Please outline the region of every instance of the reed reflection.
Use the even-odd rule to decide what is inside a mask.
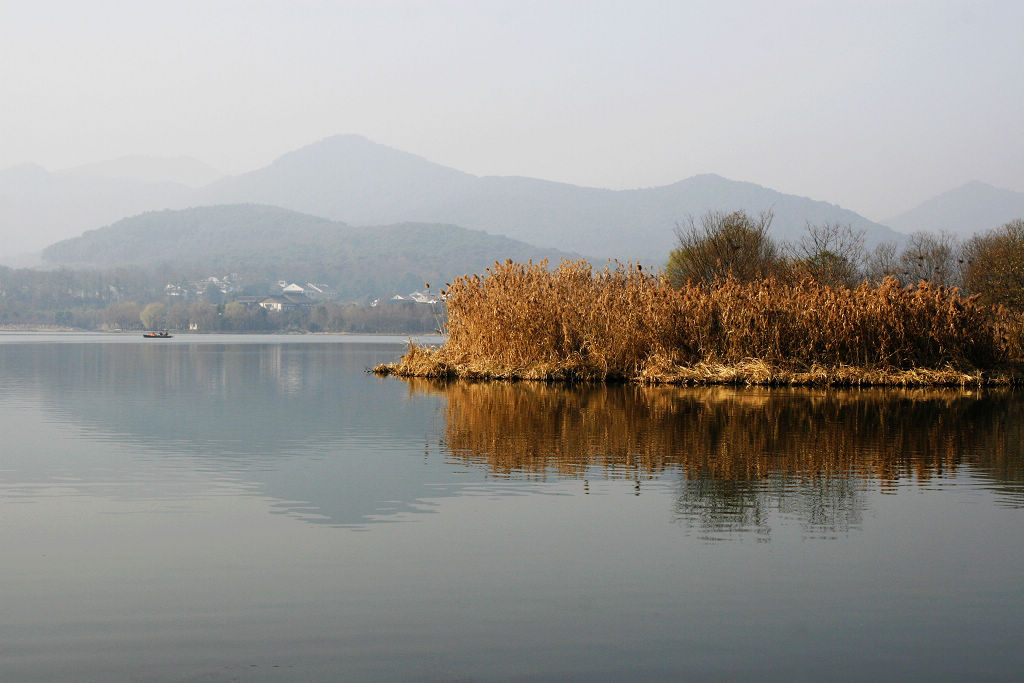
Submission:
[[[680,484],[674,510],[681,521],[707,532],[763,529],[770,512],[798,518],[808,532],[830,534],[859,525],[868,491],[890,492],[904,486],[924,486],[966,475],[997,493],[1002,504],[1024,507],[1024,460],[1024,401],[1018,391],[1004,390],[983,393],[938,389],[892,390],[843,390],[700,388],[621,386],[564,387],[537,383],[446,383],[412,380],[411,391],[437,392],[447,398],[443,445],[456,460],[483,468],[493,476],[535,479],[578,477],[647,480],[676,474]]]

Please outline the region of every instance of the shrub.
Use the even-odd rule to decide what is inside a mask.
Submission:
[[[964,271],[964,286],[968,291],[978,294],[984,303],[1004,305],[1015,312],[1024,312],[1024,219],[1018,219],[1005,224],[999,228],[974,237],[965,244],[963,251]]]
[[[764,278],[777,273],[782,263],[782,257],[768,233],[773,217],[772,212],[763,212],[756,216],[749,216],[743,211],[728,212],[712,211],[704,215],[698,224],[691,216],[685,224],[677,225],[676,232],[679,246],[670,253],[665,275],[670,284],[681,286],[690,281],[705,284],[731,273],[737,280],[746,281]]]

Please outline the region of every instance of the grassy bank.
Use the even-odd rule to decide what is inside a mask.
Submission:
[[[378,373],[404,376],[698,384],[764,384],[901,385],[1007,383],[1020,381],[1022,328],[1020,318],[961,295],[957,290],[925,283],[905,288],[892,278],[851,288],[826,286],[810,280],[792,283],[771,279],[745,283],[728,277],[707,285],[687,284],[676,289],[638,266],[609,267],[597,273],[585,261],[568,261],[551,271],[546,264],[497,263],[483,275],[460,277],[447,288],[448,340],[439,348],[412,346],[399,362],[376,367]]]

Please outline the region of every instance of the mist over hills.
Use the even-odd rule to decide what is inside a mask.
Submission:
[[[386,225],[404,222],[443,223],[503,235],[526,243],[578,253],[598,261],[610,257],[661,266],[675,242],[673,228],[689,216],[698,217],[710,210],[774,211],[773,233],[778,240],[794,240],[802,234],[806,223],[839,222],[866,231],[868,244],[899,238],[900,234],[842,207],[712,175],[702,175],[661,187],[616,191],[521,177],[474,176],[350,134],[325,139],[287,154],[259,170],[218,180],[197,189],[162,179],[196,177],[212,170],[199,163],[131,158],[54,173],[37,166],[22,166],[0,171],[0,227],[8,236],[0,256],[8,261],[13,254],[41,250],[44,246],[146,211],[239,203],[265,204],[356,225]]]
[[[430,162],[420,157],[380,145],[358,136],[346,135],[332,137],[286,154],[265,167],[241,175],[224,178],[200,190],[196,197],[196,204],[223,204],[253,202],[275,205],[354,224],[391,223],[406,220],[416,220],[415,207],[430,203],[447,204],[457,197],[476,180],[474,176]]]
[[[225,175],[205,163],[189,157],[176,157],[170,158],[139,155],[130,155],[106,161],[88,164],[61,171],[59,175],[72,176],[93,177],[149,183],[173,183],[195,188],[211,184]]]
[[[273,206],[243,204],[148,212],[46,247],[42,257],[50,263],[74,267],[107,268],[118,266],[141,266],[174,275],[204,277],[213,274],[239,273],[246,281],[275,281],[282,278],[330,284],[343,298],[358,299],[420,290],[427,281],[439,288],[445,281],[462,274],[481,272],[497,259],[530,260],[572,258],[572,253],[540,248],[506,238],[450,225],[413,223],[358,227]]]
[[[973,181],[943,193],[890,220],[889,224],[898,230],[909,233],[918,230],[937,231],[944,230],[953,233],[962,239],[975,233],[996,228],[1014,219],[1024,218],[1024,193],[1000,188],[978,181]]]
[[[507,236],[533,244],[571,250],[599,260],[609,257],[661,265],[675,242],[673,227],[688,216],[698,217],[710,210],[774,211],[773,234],[780,240],[797,240],[808,222],[841,222],[866,231],[868,244],[899,238],[898,234],[849,210],[828,203],[785,194],[750,183],[733,181],[714,175],[703,175],[662,187],[615,191],[520,177],[476,177],[372,142],[357,135],[334,136],[286,155],[265,168],[219,181],[201,191],[202,203],[255,202],[273,204],[354,224],[408,220],[449,223]]]
[[[4,238],[0,248],[0,255],[6,259],[30,252],[36,252],[48,244],[153,208],[170,208],[187,206],[193,189],[181,184],[169,182],[150,182],[131,179],[103,177],[86,173],[53,173],[37,165],[27,164],[0,171],[0,229]]]

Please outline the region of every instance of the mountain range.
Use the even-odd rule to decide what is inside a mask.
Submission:
[[[865,231],[867,245],[903,238],[900,230],[948,228],[959,231],[992,227],[1024,213],[1018,209],[1020,194],[974,183],[932,200],[892,221],[892,227],[875,223],[850,210],[831,204],[713,175],[700,175],[666,186],[628,190],[607,190],[521,177],[474,176],[353,135],[339,135],[296,150],[255,171],[202,183],[217,172],[192,160],[168,160],[162,169],[158,160],[136,158],[53,173],[31,164],[0,171],[0,228],[5,234],[0,259],[9,261],[14,254],[40,251],[45,245],[148,211],[219,205],[255,204],[279,207],[352,226],[408,223],[458,226],[549,249],[578,253],[592,259],[638,260],[649,265],[662,265],[675,242],[674,227],[691,216],[697,218],[710,210],[773,211],[773,235],[782,242],[798,239],[808,223],[841,223]]]
[[[133,155],[102,162],[83,165],[64,171],[62,175],[116,179],[149,183],[175,183],[195,188],[208,185],[224,175],[212,167],[198,160],[188,157],[179,157],[167,158],[139,155]]]
[[[38,251],[48,244],[109,224],[119,219],[156,208],[188,206],[193,189],[178,183],[162,181],[150,182],[135,179],[113,178],[87,173],[51,172],[38,165],[27,164],[0,171],[0,234],[4,235],[0,249],[0,262],[10,262],[21,255]]]
[[[577,252],[591,258],[633,260],[656,265],[664,262],[675,241],[674,227],[689,216],[697,217],[712,209],[758,211],[769,209],[774,212],[773,232],[779,240],[796,240],[809,222],[838,222],[865,230],[869,244],[896,238],[898,234],[855,213],[827,203],[784,194],[751,183],[737,182],[713,175],[700,175],[668,186],[620,191],[584,187],[523,177],[479,177],[439,165],[414,155],[391,149],[358,136],[335,136],[285,155],[265,168],[219,181],[199,191],[203,203],[228,202],[260,202],[357,224],[394,222],[406,220],[448,223],[508,236],[532,244]]]
[[[1024,193],[1000,188],[978,181],[972,181],[960,187],[947,191],[888,221],[892,227],[906,233],[923,230],[935,232],[947,231],[963,239],[977,232],[996,228],[1014,219],[1024,218]]]

